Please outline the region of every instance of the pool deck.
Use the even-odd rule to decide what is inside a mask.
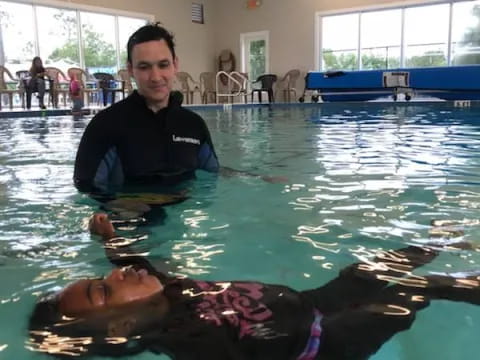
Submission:
[[[388,99],[378,99],[373,101],[363,102],[321,102],[315,103],[311,102],[299,103],[300,102],[292,103],[255,103],[199,104],[183,105],[187,108],[193,110],[212,109],[223,110],[227,111],[233,109],[241,108],[264,107],[279,107],[302,106],[308,107],[325,106],[348,106],[348,104],[373,104],[371,105],[385,104],[402,106],[430,104],[434,103],[438,105],[442,105],[450,107],[463,107],[467,108],[472,107],[480,107],[480,101],[474,100],[466,100],[444,101],[433,98],[420,98],[409,101],[400,100],[395,101]],[[67,107],[63,108],[49,108],[42,110],[41,108],[28,110],[20,108],[9,109],[3,108],[0,112],[0,118],[18,118],[41,117],[46,117],[76,115],[93,115],[105,108],[103,107],[86,107],[82,109],[82,114],[72,114],[71,108]]]
[[[0,112],[0,118],[18,118],[41,117],[62,116],[69,115],[73,115],[71,108],[59,108],[35,109],[35,108],[28,110],[20,108],[15,108],[13,109],[2,109]],[[81,115],[88,115],[93,114],[101,110],[103,108],[84,108]]]

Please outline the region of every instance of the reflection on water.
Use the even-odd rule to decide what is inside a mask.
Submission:
[[[217,255],[223,253],[224,244],[203,245],[199,244],[194,241],[189,240],[187,241],[177,241],[172,248],[171,258],[181,264],[186,264],[180,267],[180,271],[186,275],[198,275],[209,274],[212,270],[218,268],[214,264],[213,258]]]
[[[190,199],[166,209],[167,216],[163,224],[142,225],[141,231],[149,235],[140,242],[136,224],[119,224],[138,252],[173,259],[184,275],[218,280],[243,279],[285,284],[300,289],[317,287],[334,277],[343,267],[360,261],[368,272],[386,265],[372,260],[380,250],[386,253],[410,245],[433,247],[441,252],[434,261],[412,272],[402,267],[394,268],[408,275],[412,286],[420,286],[426,274],[478,271],[480,255],[475,249],[480,245],[480,191],[478,150],[480,146],[479,110],[457,109],[440,104],[431,106],[337,105],[318,106],[243,109],[230,112],[212,110],[201,112],[210,128],[217,152],[223,165],[261,175],[288,177],[287,184],[271,184],[252,177],[215,178],[198,173],[198,180],[189,188]],[[0,262],[3,286],[0,292],[0,314],[5,323],[15,324],[10,332],[0,331],[0,352],[7,357],[31,358],[23,343],[25,322],[18,321],[18,313],[26,317],[37,295],[65,284],[72,279],[103,274],[111,267],[104,257],[104,249],[85,230],[83,224],[99,204],[76,192],[72,185],[73,161],[79,140],[88,119],[74,122],[70,117],[33,119],[8,119],[0,123]],[[468,358],[475,348],[461,345],[463,341],[475,342],[472,334],[480,330],[479,320],[470,317],[467,331],[455,330],[459,335],[448,340],[460,358]],[[408,332],[422,339],[427,331],[436,341],[437,354],[447,352],[435,325],[423,329],[420,325]],[[419,352],[424,345],[430,355],[433,340],[419,344],[406,335],[398,339]],[[408,284],[403,276],[384,275],[386,280]],[[396,349],[387,347],[388,359],[402,358]],[[462,324],[465,309],[458,307],[456,311]],[[468,313],[480,316],[479,310],[469,308]],[[438,315],[433,305],[431,313]]]
[[[44,341],[40,344],[32,339],[29,339],[26,344],[26,348],[33,351],[69,356],[78,356],[84,352],[85,352],[85,346],[90,344],[94,341],[92,337],[71,337],[59,336],[50,332],[32,332],[30,336],[40,336],[44,337]]]

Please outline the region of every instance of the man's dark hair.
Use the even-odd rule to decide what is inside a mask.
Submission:
[[[132,56],[131,58],[133,47],[136,45],[145,42],[159,40],[165,40],[172,54],[172,56],[175,60],[176,55],[175,52],[175,47],[174,38],[173,34],[166,29],[158,22],[154,23],[150,23],[144,26],[135,31],[130,37],[127,44],[127,59],[130,64],[132,61]]]

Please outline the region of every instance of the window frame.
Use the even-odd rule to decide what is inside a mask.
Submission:
[[[386,4],[357,7],[340,10],[332,10],[315,12],[314,26],[315,30],[314,39],[315,43],[314,50],[314,66],[317,71],[324,71],[322,68],[323,50],[322,37],[322,21],[324,17],[351,14],[357,14],[359,17],[359,25],[362,21],[362,14],[385,10],[393,10],[397,9],[401,10],[401,29],[400,60],[400,67],[405,67],[405,10],[411,8],[445,4],[449,4],[449,17],[448,26],[449,26],[447,38],[447,66],[451,66],[452,62],[452,38],[453,6],[455,3],[470,2],[473,0],[424,0],[422,1],[414,0],[402,2],[397,2]],[[361,70],[361,34],[359,33],[357,52],[357,70]]]

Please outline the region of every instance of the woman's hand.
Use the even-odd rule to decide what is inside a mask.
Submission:
[[[113,226],[106,213],[95,213],[91,218],[89,222],[89,229],[91,233],[96,234],[102,236],[106,240],[111,238],[115,236],[115,231]]]

